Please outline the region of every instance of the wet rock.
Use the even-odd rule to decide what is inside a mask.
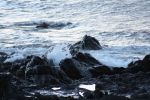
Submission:
[[[6,59],[7,59],[8,55],[6,53],[2,52],[0,52],[0,72],[4,70],[5,69],[3,64]]]
[[[20,85],[19,87],[16,83],[20,82],[19,81],[15,79],[12,75],[13,74],[11,74],[8,72],[2,72],[4,73],[0,73],[0,100],[12,100],[10,99],[15,100],[19,97],[22,97],[24,94],[25,93],[21,90]]]
[[[6,60],[6,59],[8,55],[8,54],[4,52],[0,52],[0,63],[1,63]]]
[[[125,73],[125,68],[121,67],[114,67],[112,70],[112,74],[121,74]]]
[[[80,67],[82,67],[82,66],[78,61],[74,59],[68,59],[70,58],[63,60],[60,62],[60,67],[67,75],[69,77],[72,79],[79,79],[84,77],[82,76],[80,71]]]
[[[9,71],[14,75],[17,76],[17,77],[25,80],[36,84],[42,86],[52,85],[61,84],[66,84],[71,83],[71,81],[65,73],[58,69],[51,66],[46,59],[38,57],[39,56],[28,56],[28,57],[22,60],[19,60],[12,63]]]
[[[80,53],[80,52],[75,55],[75,56],[71,58],[67,58],[61,61],[60,64],[60,68],[72,79],[79,79],[85,77],[91,77],[91,74],[89,70],[92,66],[101,65],[101,63],[99,62],[89,54],[85,53]]]
[[[101,98],[105,95],[104,94],[101,90],[97,89],[94,91],[94,98]]]
[[[26,58],[30,60],[29,61],[26,66],[29,67],[35,66],[36,65],[40,65],[47,66],[48,65],[48,61],[45,59],[43,59],[37,56],[29,56]]]
[[[32,67],[26,69],[25,74],[26,72],[26,76],[33,75],[46,75],[51,74],[51,70],[50,66],[36,65]]]
[[[110,68],[106,66],[102,65],[97,67],[91,67],[93,68],[89,69],[90,73],[91,71],[92,77],[97,77],[101,75],[105,74],[109,75],[113,73],[112,72]]]
[[[97,83],[95,87],[95,90],[103,90],[104,89],[102,84],[98,83]]]
[[[135,73],[141,71],[145,72],[149,72],[150,70],[150,55],[146,55],[143,60],[137,60],[139,61],[132,62],[128,65],[128,69],[126,69],[130,72]]]
[[[36,66],[35,66],[26,70],[26,80],[28,77],[29,81],[31,79],[36,83],[40,84],[41,85],[48,85],[50,84],[53,85],[51,84],[55,85],[63,83],[66,84],[70,83],[71,81],[63,72],[55,68],[48,66],[44,66],[38,65]]]
[[[78,100],[80,99],[76,99],[71,96],[65,96],[51,95],[43,95],[39,93],[35,93],[36,100]]]
[[[58,100],[60,99],[56,96],[58,95],[42,95],[39,93],[35,93],[35,98],[36,96],[37,100]]]
[[[8,97],[10,86],[10,73],[0,73],[0,99],[3,100],[9,99],[8,98]]]
[[[85,35],[82,40],[74,44],[70,47],[70,52],[73,56],[75,54],[80,50],[98,50],[102,49],[102,48],[98,40],[97,40],[93,37]]]
[[[73,58],[79,61],[79,62],[83,62],[89,65],[93,66],[98,65],[103,65],[101,63],[89,54],[88,53],[84,53],[78,52]]]
[[[89,100],[93,100],[101,98],[104,96],[103,92],[100,91],[102,90],[95,90],[94,92],[92,91],[84,91],[83,96],[84,99]]]
[[[44,22],[42,23],[40,23],[40,24],[35,27],[37,28],[48,28],[49,26],[49,24]]]
[[[94,99],[94,95],[93,92],[89,91],[87,91],[83,93],[84,100],[85,99]]]
[[[27,71],[29,74],[29,71],[32,72],[34,72],[32,71],[31,70],[35,69],[33,70],[35,71],[36,68],[38,71],[39,72],[40,67],[38,66],[48,66],[49,65],[46,59],[43,59],[37,56],[29,56],[24,59],[15,61],[11,63],[7,64],[5,64],[5,66],[9,66],[9,71],[15,75],[21,78],[25,78],[25,75]],[[43,72],[43,69],[42,70]]]
[[[150,94],[146,93],[142,93],[140,94],[135,94],[131,96],[131,100],[150,100]]]
[[[41,23],[35,27],[37,28],[41,28],[45,29],[49,28],[54,29],[61,29],[67,26],[73,25],[72,24],[71,22],[53,22],[45,23],[47,22],[43,22]]]
[[[98,100],[130,100],[130,99],[123,96],[118,96],[112,95],[109,95],[105,96]]]

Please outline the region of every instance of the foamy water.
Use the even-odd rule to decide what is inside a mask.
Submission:
[[[45,55],[49,59],[53,59],[57,66],[61,60],[67,57],[71,57],[68,49],[68,45],[76,42],[82,39],[85,34],[92,36],[99,40],[104,49],[97,51],[82,51],[89,53],[103,63],[110,66],[126,67],[128,63],[134,60],[138,59],[142,59],[145,55],[150,53],[150,1],[148,0],[35,0],[0,0],[0,47],[0,51],[5,52],[12,55],[5,61],[13,61],[18,59],[22,59],[29,55],[36,55],[40,56]],[[59,29],[54,27],[47,29],[37,29],[36,27],[40,22],[66,23],[72,23],[72,25],[63,27]]]

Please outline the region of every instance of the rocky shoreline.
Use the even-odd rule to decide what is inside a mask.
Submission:
[[[49,61],[44,57],[40,57],[33,55],[29,56],[24,59],[19,60],[12,62],[4,62],[9,55],[3,52],[0,52],[0,99],[3,100],[62,100],[103,100],[150,100],[150,55],[146,55],[143,60],[140,60],[130,63],[127,68],[119,67],[121,68],[115,67],[111,68],[108,66],[104,65],[89,54],[87,53],[82,53],[81,50],[99,50],[103,48],[98,41],[93,37],[85,35],[82,40],[74,44],[70,48],[70,52],[73,58],[68,58],[64,59],[60,62],[59,67],[55,67],[53,63]],[[93,91],[83,88],[78,87],[82,84],[89,85],[95,84],[95,88]],[[52,89],[56,87],[56,89]]]

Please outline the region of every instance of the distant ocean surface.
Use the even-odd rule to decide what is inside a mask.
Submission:
[[[126,67],[130,62],[138,59],[142,59],[146,54],[150,54],[150,0],[0,0],[0,52],[5,52],[11,55],[6,61],[7,62],[13,61],[18,59],[22,59],[29,55],[36,55],[40,56],[45,55],[48,59],[52,59],[57,66],[61,60],[67,57],[71,57],[68,49],[68,45],[75,43],[80,40],[86,34],[94,37],[98,39],[103,48],[102,50],[94,51],[82,51],[87,52],[104,64],[114,67]],[[54,27],[47,29],[37,29],[35,26],[42,22],[54,23]],[[71,23],[71,25],[67,25],[58,29],[57,25],[61,23],[63,24],[67,23]]]

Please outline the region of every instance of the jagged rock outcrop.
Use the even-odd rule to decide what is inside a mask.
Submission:
[[[97,40],[93,37],[85,35],[82,40],[74,44],[70,47],[70,52],[73,56],[75,54],[80,50],[98,50],[102,49],[102,47],[99,42],[98,40]]]
[[[110,70],[110,69],[102,64],[97,60],[89,54],[85,53],[82,53],[81,52],[77,53],[74,57],[70,58],[67,58],[61,61],[60,64],[60,68],[72,79],[79,79],[85,77],[97,76],[95,74],[101,75],[102,74],[106,74],[106,71]],[[94,66],[100,66],[99,71],[99,72],[95,69],[94,68],[93,70]]]
[[[150,55],[146,55],[143,60],[137,60],[139,61],[132,62],[128,65],[128,69],[126,69],[130,72],[135,73],[141,71],[145,72],[149,72],[150,70]]]

